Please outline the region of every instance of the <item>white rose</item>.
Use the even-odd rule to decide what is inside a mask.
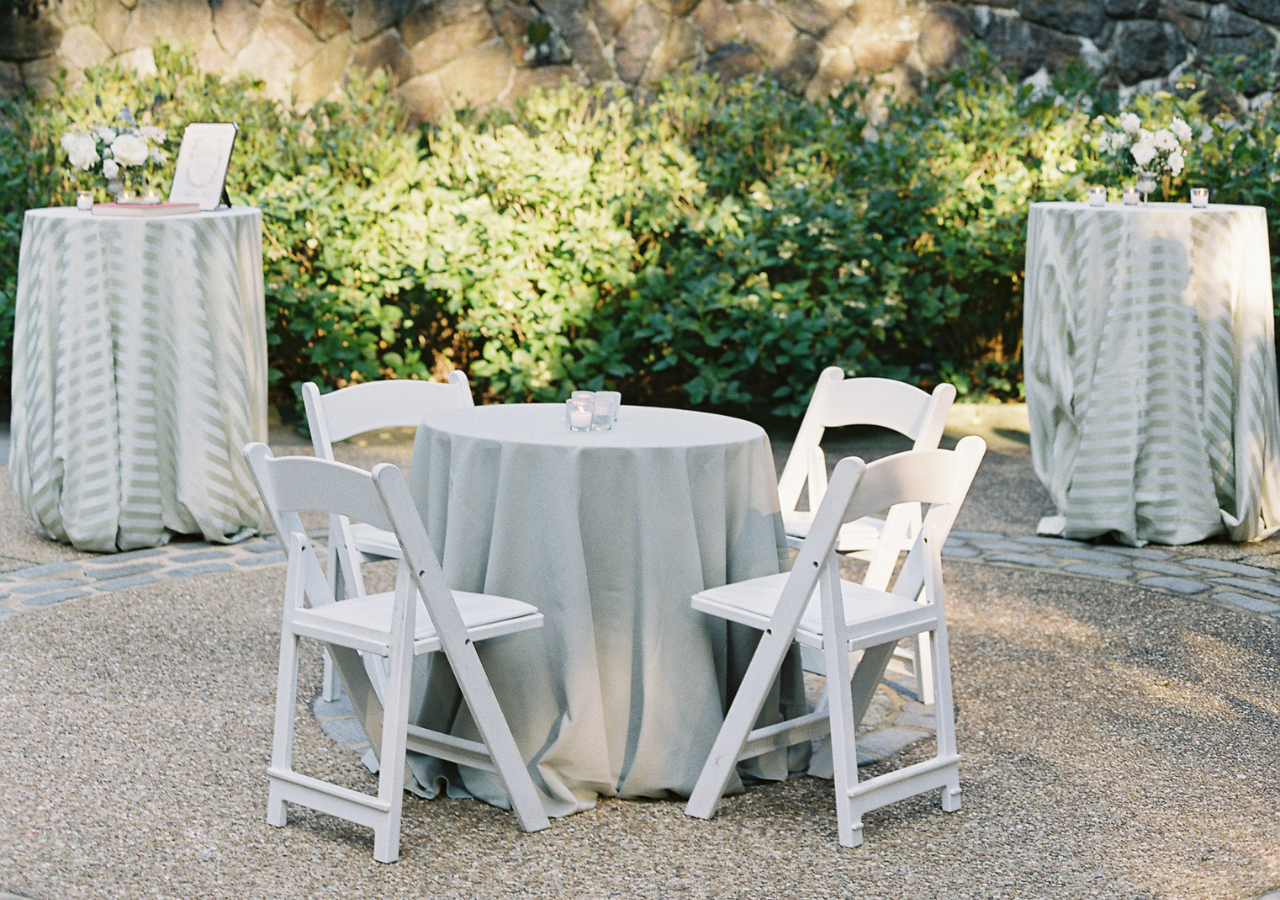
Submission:
[[[167,138],[166,132],[163,128],[147,125],[139,127],[139,133],[143,139],[153,143],[163,143]]]
[[[141,165],[146,162],[150,154],[150,150],[145,140],[135,135],[129,134],[121,134],[112,141],[111,147],[112,155],[119,164],[129,166]]]
[[[98,139],[106,143],[113,141],[116,136],[116,131],[108,126],[97,126],[95,130]]]
[[[1175,176],[1180,175],[1184,167],[1185,160],[1181,151],[1174,151],[1168,158],[1167,166],[1170,172]]]
[[[103,161],[103,176],[110,179],[116,178],[119,173],[119,166],[114,159],[107,159]]]
[[[151,148],[150,159],[151,161],[160,165],[167,163],[169,156],[166,151],[158,147]]]
[[[1154,144],[1147,142],[1139,142],[1134,145],[1130,151],[1135,161],[1139,167],[1144,167],[1154,159],[1157,152]]]
[[[1178,139],[1174,136],[1173,132],[1167,129],[1159,129],[1153,136],[1153,142],[1157,150],[1164,151],[1171,151],[1179,149]]]
[[[1126,112],[1121,114],[1119,119],[1121,128],[1127,133],[1134,134],[1139,130],[1141,125],[1139,117],[1135,114]]]
[[[1192,137],[1192,131],[1190,127],[1184,120],[1179,117],[1174,117],[1171,122],[1170,129],[1177,138],[1179,142],[1184,143],[1189,142]]]
[[[87,170],[99,161],[95,139],[91,135],[80,132],[72,132],[65,135],[61,141],[61,146],[67,154],[72,166],[83,170]]]

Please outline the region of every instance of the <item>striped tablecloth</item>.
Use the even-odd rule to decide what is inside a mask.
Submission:
[[[106,218],[71,208],[29,210],[24,216],[15,317],[10,474],[22,507],[48,535],[84,550],[115,551],[162,545],[175,533],[199,534],[212,541],[233,542],[255,533],[264,521],[260,501],[240,452],[246,442],[266,439],[266,356],[260,210],[249,208],[157,218]]]
[[[1224,533],[1236,542],[1262,539],[1280,528],[1280,428],[1266,213],[1261,207],[1217,205],[1195,210],[1189,204],[1108,205],[1099,209],[1076,203],[1039,203],[1031,208],[1028,228],[1024,320],[1024,372],[1034,466],[1061,514],[1055,527],[1042,523],[1042,532],[1058,530],[1066,537],[1087,538],[1108,534],[1125,543],[1186,544]]]

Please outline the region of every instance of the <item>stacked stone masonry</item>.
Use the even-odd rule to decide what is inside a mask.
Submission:
[[[571,81],[648,87],[680,69],[703,69],[733,79],[764,71],[811,97],[827,97],[854,78],[869,77],[908,93],[923,73],[956,63],[969,36],[988,46],[1011,76],[1025,78],[1081,61],[1119,87],[1157,87],[1197,56],[1241,56],[1246,63],[1276,69],[1280,55],[1280,0],[997,0],[985,4],[923,0],[51,0],[36,20],[11,15],[0,20],[0,93],[51,93],[59,69],[75,81],[85,67],[112,60],[143,73],[154,66],[151,48],[155,38],[192,47],[203,70],[221,73],[246,72],[264,81],[273,97],[305,107],[340,90],[345,75],[355,67],[387,69],[409,110],[419,120],[434,120],[450,107],[506,105],[535,87]]]

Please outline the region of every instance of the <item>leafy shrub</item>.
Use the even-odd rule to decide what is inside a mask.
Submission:
[[[674,80],[643,100],[606,88],[569,87],[529,97],[513,112],[449,117],[434,126],[409,130],[384,75],[350,83],[343,102],[321,102],[303,114],[270,100],[252,79],[204,76],[183,53],[156,46],[158,74],[140,78],[101,66],[51,100],[0,101],[0,361],[9,360],[22,210],[70,201],[76,178],[66,171],[57,140],[68,126],[128,108],[177,135],[189,121],[234,121],[242,126],[227,183],[233,202],[261,207],[273,400],[288,409],[304,379],[335,386],[380,377],[427,378],[465,367],[478,390],[497,400],[557,400],[573,387],[617,387],[632,401],[701,406],[760,416],[798,416],[823,366],[929,384],[947,379],[972,396],[1019,397],[1022,272],[1028,204],[1040,199],[1081,199],[1087,183],[1109,180],[1089,144],[1096,115],[1116,115],[1120,104],[1081,69],[1065,72],[1048,91],[1011,82],[977,49],[969,65],[933,79],[910,101],[891,102],[873,116],[865,87],[855,85],[831,102],[808,102],[765,80],[724,84],[703,76]],[[1189,78],[1173,93],[1130,99],[1141,115],[1182,115],[1205,140],[1168,189],[1180,199],[1191,182],[1211,185],[1216,200],[1262,204],[1271,210],[1272,246],[1279,254],[1280,124],[1267,101],[1245,109],[1229,65]]]

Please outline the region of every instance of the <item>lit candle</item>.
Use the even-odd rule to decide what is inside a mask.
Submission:
[[[1139,203],[1140,199],[1136,186],[1130,185],[1126,185],[1123,189],[1123,193],[1122,197],[1124,205],[1135,205]]]
[[[1096,207],[1104,206],[1106,202],[1106,188],[1101,186],[1094,186],[1089,189],[1088,198],[1089,205]]]
[[[147,204],[157,204],[161,202],[161,196],[159,190],[153,187],[147,187],[142,194],[142,201]]]
[[[90,210],[93,205],[93,195],[91,191],[83,190],[77,193],[76,205],[79,210]]]
[[[1209,191],[1205,188],[1200,187],[1191,189],[1191,205],[1195,208],[1202,208],[1207,207],[1209,200]]]
[[[571,431],[588,431],[591,427],[593,412],[593,405],[590,400],[578,398],[570,398],[566,403],[568,425]]]

